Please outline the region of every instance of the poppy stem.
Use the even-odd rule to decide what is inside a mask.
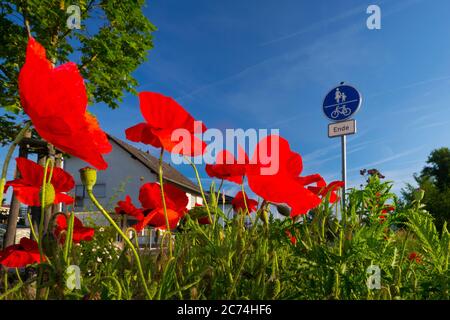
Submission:
[[[241,185],[241,189],[243,198],[246,211],[246,214],[250,214],[249,208],[247,203],[245,190],[244,187],[244,179],[243,177],[243,181]]]
[[[139,255],[130,239],[125,235],[121,229],[117,224],[111,217],[109,214],[98,201],[95,197],[93,193],[93,186],[86,186],[86,190],[89,197],[93,203],[100,211],[103,215],[108,221],[115,229],[127,244],[132,251],[135,258],[136,262],[142,282],[145,291],[148,299],[152,299],[152,296],[148,288],[145,277],[142,267]]]
[[[221,191],[224,181],[224,179],[221,179],[221,182],[218,189],[217,197],[215,206],[218,207],[219,204],[219,200],[221,195]]]
[[[169,256],[172,257],[172,252],[173,250],[172,245],[172,241],[171,230],[168,218],[167,210],[164,191],[163,180],[163,167],[162,169],[163,159],[164,150],[162,147],[161,150],[159,160],[159,182],[161,191],[161,195],[162,201],[165,220],[166,226],[167,231],[169,235],[169,245],[168,243],[169,249]]]
[[[38,238],[34,229],[32,219],[29,212],[28,214],[27,212],[27,216],[30,227],[31,234],[33,235],[34,239],[38,239]]]
[[[133,233],[133,239],[135,242],[136,247],[139,247],[139,243],[138,236],[136,229],[133,228],[133,227],[129,227],[125,230],[125,234],[128,234],[129,232]]]
[[[204,205],[206,208],[208,215],[210,223],[214,223],[213,222],[211,214],[208,202],[207,203],[206,197],[204,192],[199,174],[197,169],[195,165],[189,158],[185,157],[194,170],[198,184],[199,184],[199,186],[203,201],[204,201]]]
[[[3,164],[2,172],[0,180],[0,205],[2,204],[3,200],[4,193],[4,189],[6,182],[7,171],[9,166],[9,163],[17,145],[19,144],[24,137],[26,133],[29,129],[31,125],[30,121],[25,122],[25,126],[21,129],[9,148]]]
[[[8,290],[1,295],[0,296],[0,300],[4,300],[8,295],[17,291],[22,288],[22,287],[32,283],[33,282],[37,280],[37,279],[38,278],[34,277],[27,280],[24,282],[20,282],[14,287],[9,290]]]
[[[23,281],[20,275],[18,268],[16,267],[15,269],[16,275],[20,283],[23,283]]]
[[[68,267],[69,265],[69,253],[71,249],[72,245],[74,223],[74,215],[73,211],[70,215],[67,229],[65,242],[64,253],[64,260],[66,263]],[[67,222],[67,218],[66,216],[66,220]]]
[[[47,159],[45,166],[41,194],[41,212],[38,233],[38,243],[40,255],[40,261],[42,261],[44,255],[43,250],[42,239],[43,241],[44,224],[46,209],[48,204],[47,203],[46,193],[47,189],[47,184],[50,183],[53,171],[53,160],[51,159]],[[48,177],[48,172],[49,166],[50,164],[50,173]]]

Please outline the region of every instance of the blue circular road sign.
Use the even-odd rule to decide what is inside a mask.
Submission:
[[[349,118],[358,111],[362,101],[362,98],[360,94],[354,87],[347,85],[339,85],[331,90],[326,96],[323,103],[323,110],[325,114],[330,120],[335,121],[340,121],[345,120]]]

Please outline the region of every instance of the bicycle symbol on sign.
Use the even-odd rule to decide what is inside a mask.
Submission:
[[[337,104],[335,110],[331,113],[331,117],[335,119],[340,115],[338,114],[342,114],[346,116],[350,115],[351,111],[351,109],[347,107],[345,103],[347,98],[346,94],[343,92],[341,92],[339,88],[336,88],[335,96],[335,100]]]

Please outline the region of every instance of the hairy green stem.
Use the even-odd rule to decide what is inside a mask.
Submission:
[[[30,217],[30,213],[27,213],[28,223],[29,221],[30,229],[31,233],[36,241],[38,238],[36,232],[35,232],[31,216]]]
[[[20,289],[24,286],[30,284],[38,279],[35,277],[24,282],[20,282],[14,287],[9,290],[7,290],[4,294],[0,295],[0,300],[6,299],[5,298],[9,295],[17,291]]]
[[[224,179],[221,179],[221,182],[219,186],[217,196],[216,203],[216,207],[218,207],[219,203],[219,199],[221,195],[221,191],[224,181]]]
[[[133,233],[133,238],[135,241],[135,242],[136,247],[139,247],[139,242],[137,230],[132,227],[130,227],[125,230],[125,234],[129,234],[127,233],[129,232]]]
[[[122,298],[122,287],[120,283],[115,277],[111,276],[106,276],[101,279],[104,279],[111,280],[115,285],[117,289],[118,293],[117,294],[117,300],[121,300]],[[103,284],[103,281],[102,282]]]
[[[161,150],[159,160],[159,181],[161,193],[163,208],[165,219],[166,227],[169,237],[169,245],[168,243],[169,249],[169,256],[172,257],[173,252],[172,241],[171,230],[168,218],[167,208],[166,204],[164,191],[163,174],[163,167],[162,169],[163,159],[164,150],[162,147]]]
[[[69,253],[71,249],[71,247],[73,236],[74,218],[74,214],[73,212],[70,214],[68,226],[66,233],[65,245],[64,250],[64,260],[66,263],[68,267],[69,265]]]
[[[194,170],[198,184],[199,184],[199,186],[203,201],[204,201],[204,205],[206,208],[208,215],[210,223],[212,223],[213,222],[210,210],[209,205],[206,199],[199,174],[197,169],[195,165],[189,158],[185,157],[187,159]]]
[[[15,138],[8,150],[3,165],[2,172],[0,180],[0,205],[2,204],[3,200],[5,184],[6,184],[6,178],[9,165],[12,156],[16,147],[21,141],[30,127],[32,122],[28,121],[27,121],[24,127],[23,127]]]
[[[244,214],[250,214],[249,208],[247,202],[245,195],[246,195],[244,187],[244,179],[241,185],[241,190],[244,201],[244,206],[245,204],[246,213]]]
[[[51,159],[47,159],[44,170],[44,174],[41,192],[41,212],[39,225],[38,232],[38,243],[40,255],[40,261],[42,261],[44,256],[43,249],[43,244],[42,244],[44,229],[44,221],[47,205],[46,201],[46,197],[47,183],[50,183],[52,177],[53,171],[53,162]],[[50,163],[50,174],[48,178],[47,180],[48,173],[48,169]]]
[[[89,197],[94,204],[108,221],[115,229],[128,245],[132,251],[136,260],[137,265],[144,289],[148,298],[151,299],[152,297],[148,288],[142,267],[139,255],[136,250],[133,244],[127,236],[123,232],[121,229],[102,206],[95,197],[93,193],[93,187],[86,187],[87,193]]]

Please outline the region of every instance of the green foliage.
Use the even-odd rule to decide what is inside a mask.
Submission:
[[[0,116],[0,128],[0,146],[4,146],[10,143],[12,139],[10,138],[17,136],[17,135],[20,131],[22,127],[22,125],[18,123],[16,123],[15,118],[16,117],[6,114]]]
[[[443,147],[432,151],[427,160],[428,165],[423,168],[421,175],[423,177],[428,177],[432,178],[437,188],[442,191],[443,190],[450,187],[450,148]]]
[[[24,62],[28,36],[26,25],[30,28],[31,34],[46,48],[48,56],[56,65],[67,61],[78,61],[79,70],[85,79],[89,98],[91,103],[103,102],[111,108],[117,108],[125,92],[136,93],[137,80],[130,74],[146,59],[147,53],[153,46],[151,33],[156,29],[142,13],[143,0],[135,1],[110,0],[106,1],[85,0],[75,1],[81,10],[81,29],[69,29],[66,22],[70,15],[65,11],[71,3],[66,1],[42,0],[12,0],[0,2],[0,84],[0,105],[6,111],[18,114],[21,109],[17,83],[19,71]],[[0,142],[10,141],[16,129],[14,122],[10,123],[10,118],[0,116]]]
[[[409,183],[402,191],[402,196],[406,205],[411,204],[414,200],[414,195],[418,187],[419,188],[425,192],[423,203],[426,209],[435,219],[436,225],[440,231],[445,223],[450,223],[450,149],[446,148],[438,148],[440,149],[433,150],[427,160],[427,166],[425,166],[419,175],[415,173],[414,177],[417,187]]]
[[[448,267],[450,238],[446,225],[438,232],[432,216],[427,212],[419,197],[408,206],[389,212],[386,219],[380,219],[380,210],[387,204],[395,203],[395,197],[390,191],[392,184],[388,182],[381,182],[379,176],[373,174],[363,188],[351,190],[348,196],[348,207],[343,211],[339,203],[331,204],[326,200],[308,215],[294,221],[290,219],[276,220],[270,215],[269,204],[265,204],[252,219],[252,226],[245,225],[245,216],[239,215],[229,218],[214,205],[216,197],[210,197],[211,211],[214,217],[214,223],[210,225],[199,225],[197,218],[207,216],[205,207],[197,207],[182,221],[182,225],[174,235],[174,254],[171,258],[167,253],[167,235],[163,236],[159,249],[140,249],[140,255],[150,295],[154,299],[449,299],[450,272]],[[52,265],[47,268],[56,274],[56,283],[43,287],[49,299],[145,299],[146,295],[139,279],[136,263],[129,249],[120,249],[116,241],[117,235],[111,227],[97,227],[94,240],[72,246],[68,262],[62,258],[62,245],[57,245],[51,257]],[[65,284],[67,277],[64,271],[68,263],[80,266],[82,278],[81,289],[68,290]],[[30,299],[30,285],[22,285],[11,291],[18,284],[10,274],[6,282],[10,291],[2,298],[15,299]],[[367,271],[370,266],[379,266],[381,273],[380,289],[369,288],[367,282],[369,275]],[[0,296],[8,290],[0,288]],[[297,241],[292,241],[288,235],[292,235]],[[133,232],[133,242],[137,240]],[[24,277],[25,284],[30,280]]]

